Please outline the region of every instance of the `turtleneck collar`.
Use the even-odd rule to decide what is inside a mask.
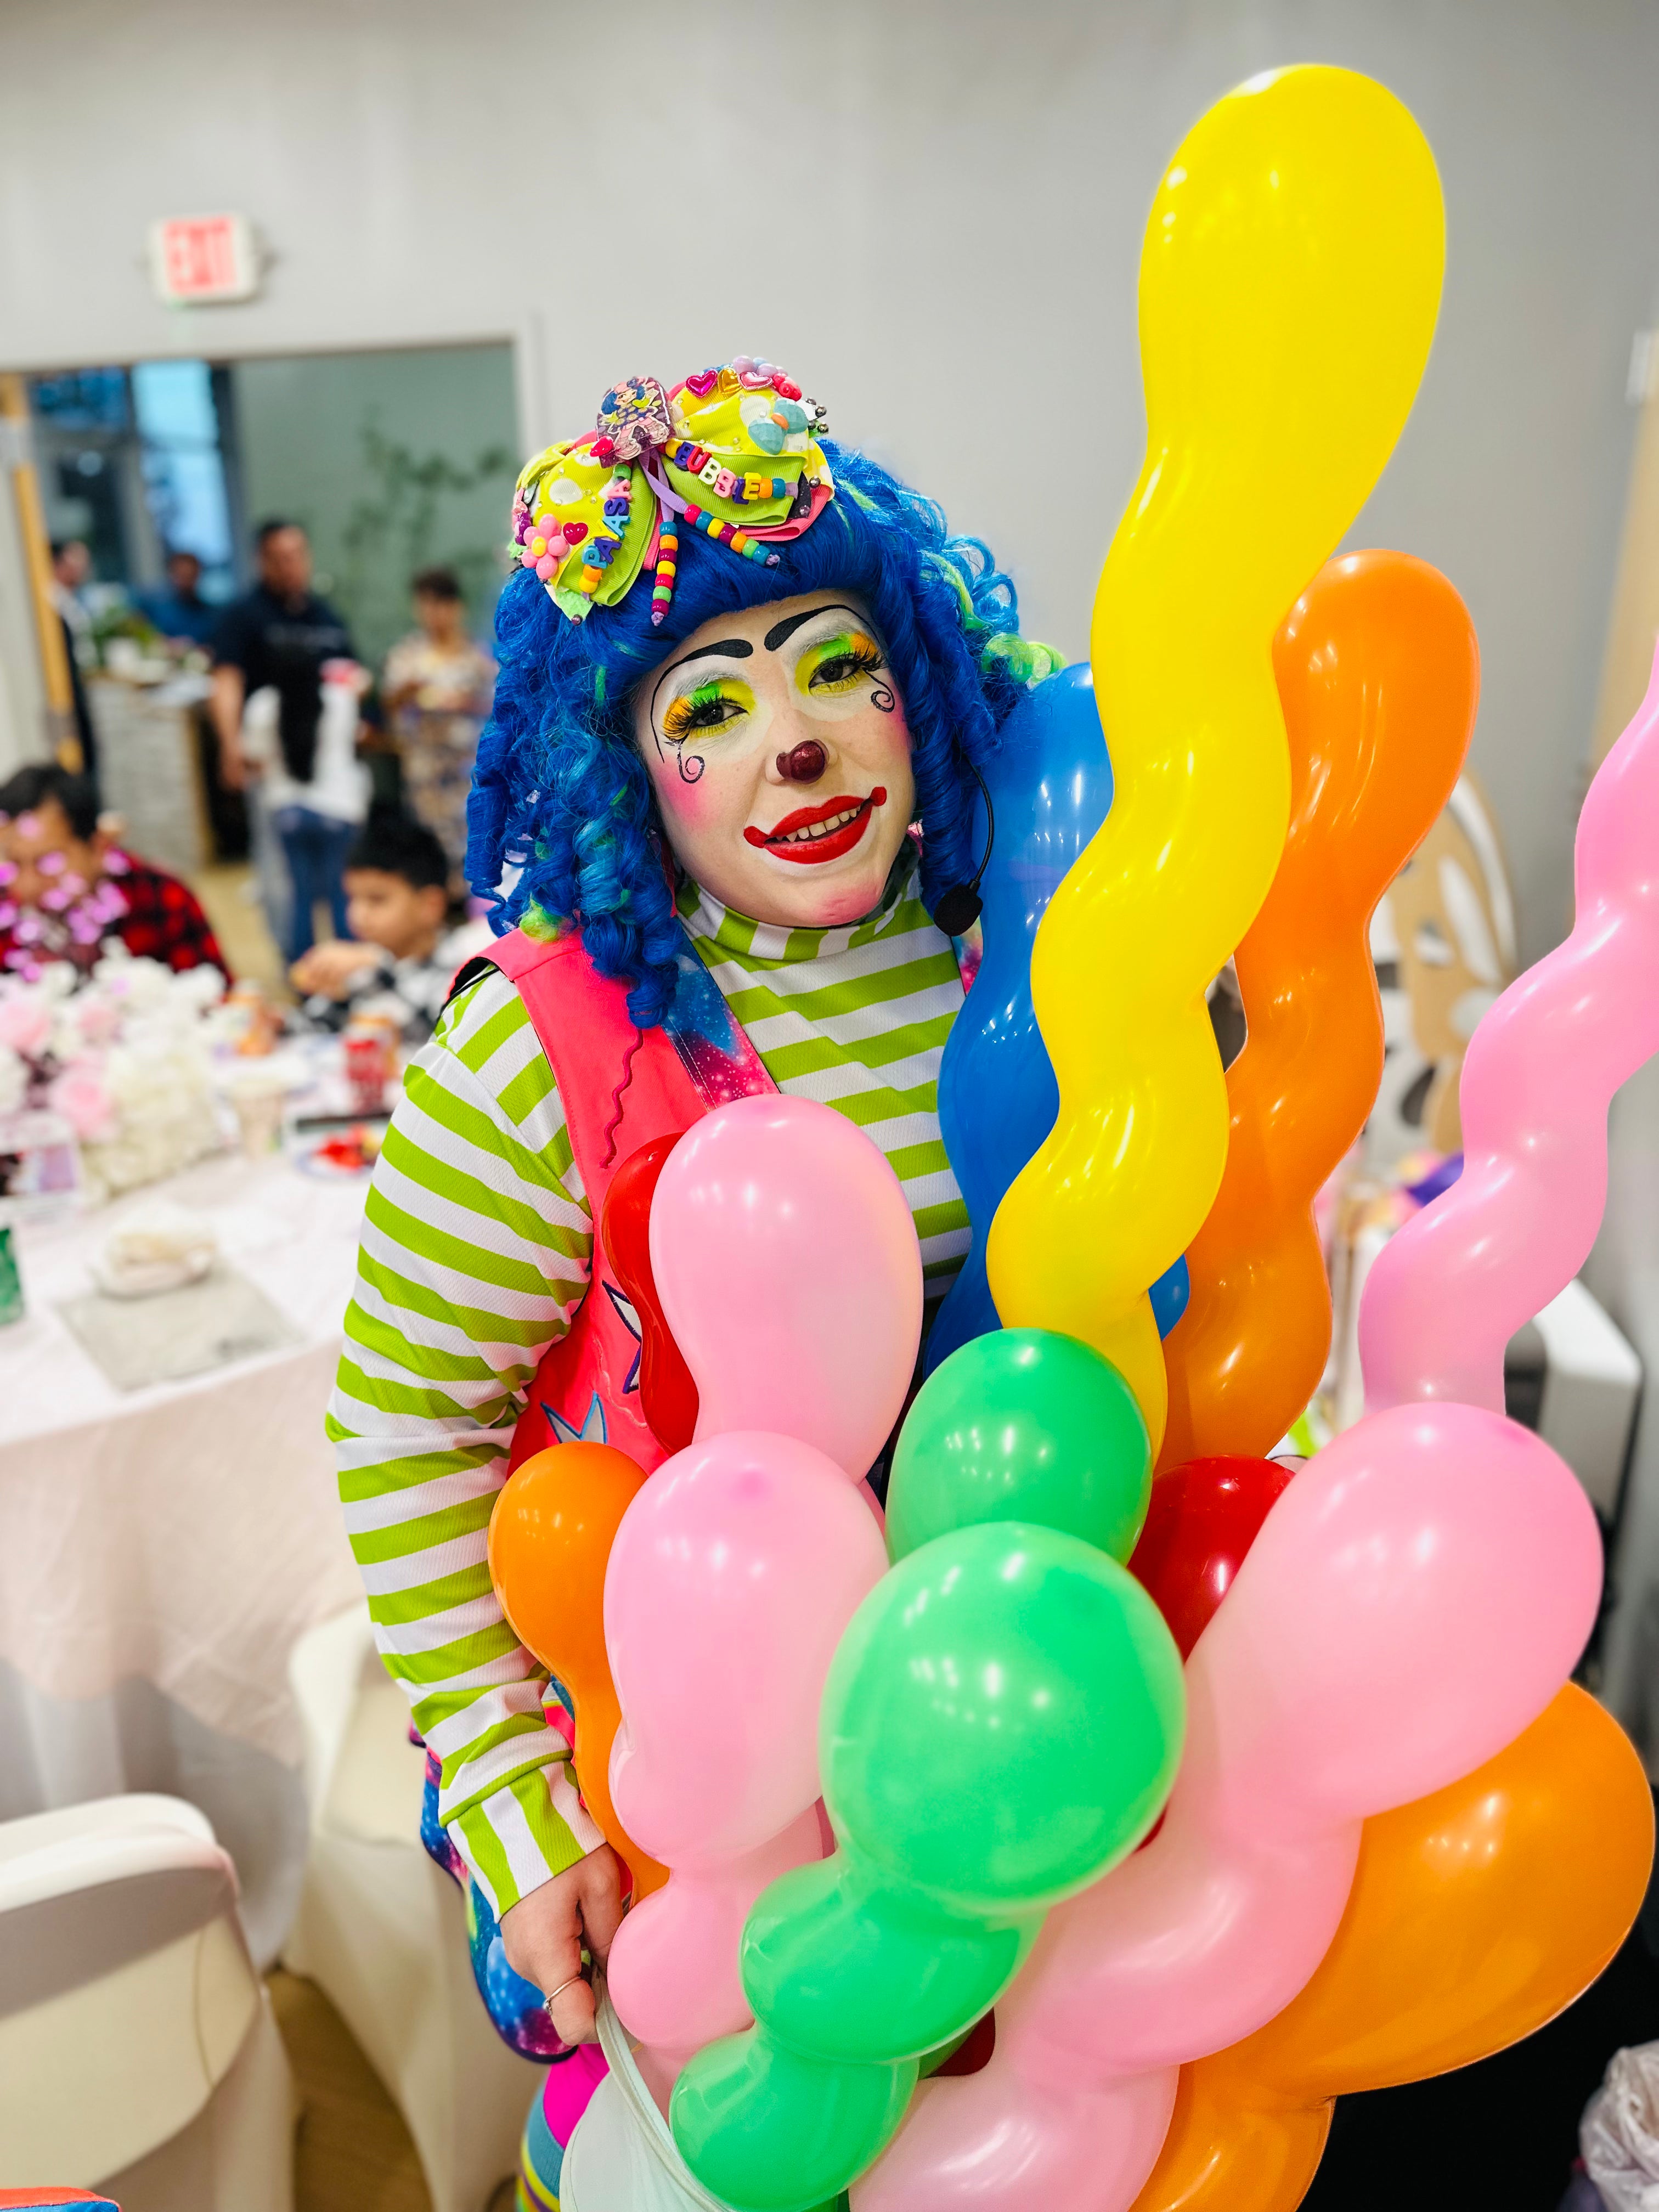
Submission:
[[[689,881],[683,887],[676,904],[688,933],[721,951],[753,958],[799,961],[833,958],[851,950],[855,936],[869,937],[872,926],[891,915],[904,900],[918,896],[919,857],[913,840],[906,838],[896,857],[881,898],[872,911],[847,924],[821,928],[762,923],[725,906],[711,892]]]

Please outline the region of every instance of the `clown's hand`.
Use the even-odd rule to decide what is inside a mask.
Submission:
[[[584,1947],[597,1964],[603,1965],[622,1917],[622,1869],[610,1844],[601,1844],[574,1865],[521,1898],[503,1917],[500,1929],[507,1962],[514,1972],[550,1996],[549,2011],[556,2032],[567,2044],[595,2039],[595,2005],[592,1988],[580,1977]]]

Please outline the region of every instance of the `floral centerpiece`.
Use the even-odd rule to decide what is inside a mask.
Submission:
[[[212,1076],[213,1023],[208,1018],[223,998],[224,978],[215,968],[199,967],[177,974],[157,962],[131,956],[113,940],[92,945],[93,959],[43,957],[0,979],[0,1182],[11,1194],[27,1183],[22,1164],[38,1147],[72,1137],[78,1145],[85,1194],[96,1201],[175,1173],[220,1146],[221,1129]],[[89,895],[74,893],[52,920],[73,933],[77,907]]]

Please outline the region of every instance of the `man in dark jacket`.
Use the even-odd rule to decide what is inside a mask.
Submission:
[[[291,774],[302,782],[310,775],[320,707],[320,672],[325,661],[356,659],[349,631],[338,612],[311,590],[312,556],[306,533],[297,524],[275,518],[262,523],[254,538],[260,581],[226,609],[213,641],[213,688],[210,707],[220,746],[222,781],[234,790],[244,787],[250,770],[240,742],[242,708],[248,694],[270,685],[279,692],[282,749]]]

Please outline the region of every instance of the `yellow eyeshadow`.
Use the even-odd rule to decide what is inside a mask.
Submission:
[[[753,710],[753,695],[748,684],[738,679],[709,679],[671,702],[664,714],[664,736],[674,740],[693,734],[711,734],[736,716],[730,714],[717,718],[708,712],[714,706],[729,706],[743,714]]]
[[[815,688],[821,693],[848,691],[886,664],[880,647],[871,635],[860,630],[848,630],[816,643],[803,654],[796,670],[796,683],[802,690]],[[820,684],[815,681],[821,669],[837,661],[853,664],[848,669]]]

